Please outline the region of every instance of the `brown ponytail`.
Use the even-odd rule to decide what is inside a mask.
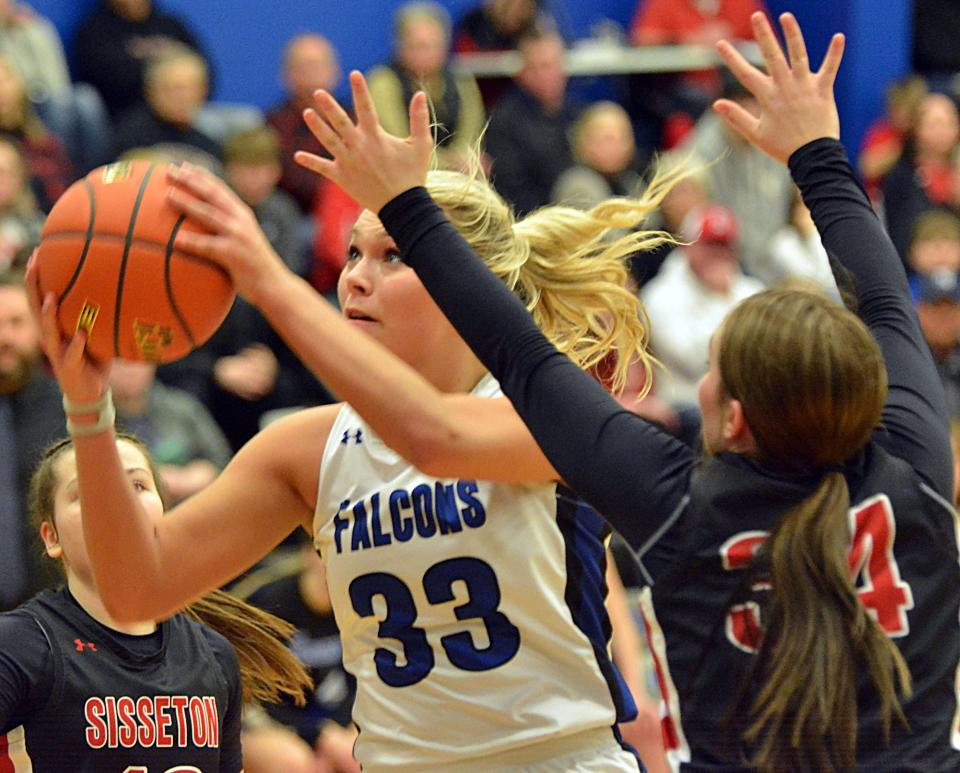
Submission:
[[[291,696],[298,706],[305,703],[304,692],[312,687],[312,680],[303,664],[285,644],[296,628],[286,622],[222,591],[216,590],[187,606],[182,612],[195,620],[210,627],[227,638],[238,656],[245,700],[275,702],[284,696]],[[29,508],[33,524],[38,529],[43,522],[55,523],[54,495],[58,482],[56,464],[63,454],[74,449],[72,440],[65,438],[53,444],[45,451],[31,479],[29,498]],[[134,446],[144,455],[155,483],[160,484],[155,461],[141,440],[128,433],[117,431],[117,438]]]
[[[275,703],[285,696],[291,697],[299,707],[305,705],[305,691],[313,686],[312,680],[304,665],[287,646],[286,642],[296,630],[294,626],[223,591],[215,590],[184,608],[183,613],[223,635],[233,647],[239,660],[245,701]]]
[[[836,469],[863,449],[880,420],[887,389],[886,371],[879,347],[863,323],[849,311],[812,291],[768,290],[744,301],[726,318],[719,332],[718,366],[723,390],[742,405],[744,416],[756,441],[756,456],[782,469],[823,476],[819,486],[809,497],[785,515],[757,558],[770,572],[773,588],[763,614],[763,636],[753,670],[760,684],[747,713],[746,741],[750,744],[751,764],[761,771],[817,771],[854,768],[856,759],[858,677],[865,667],[881,700],[883,725],[888,734],[893,717],[906,722],[897,695],[910,696],[910,674],[901,653],[866,610],[857,595],[848,561],[851,533],[848,523],[849,493],[845,479]]]
[[[786,515],[765,546],[772,582],[769,602],[764,608],[764,634],[757,657],[756,670],[761,686],[751,705],[745,737],[755,751],[750,763],[760,771],[818,771],[855,769],[857,732],[857,694],[859,670],[865,665],[881,701],[884,730],[888,735],[893,715],[906,724],[897,694],[910,695],[910,673],[900,651],[881,630],[857,597],[848,562],[850,535],[848,526],[849,492],[842,473],[829,472],[813,494]]]

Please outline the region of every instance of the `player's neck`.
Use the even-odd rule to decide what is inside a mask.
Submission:
[[[156,630],[157,626],[155,621],[128,623],[119,623],[108,613],[92,584],[87,582],[68,570],[67,583],[70,592],[84,611],[101,624],[118,632],[135,635],[144,635],[149,634]]]

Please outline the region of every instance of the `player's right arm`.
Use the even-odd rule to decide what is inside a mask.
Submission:
[[[158,522],[151,522],[141,508],[121,466],[112,429],[75,440],[79,487],[85,540],[104,607],[120,622],[163,619],[211,590],[222,586],[263,557],[299,525],[311,531],[317,477],[324,446],[338,406],[326,406],[298,413],[272,424],[243,447],[213,483],[169,512]]]

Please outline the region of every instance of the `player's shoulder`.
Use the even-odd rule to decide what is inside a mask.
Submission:
[[[16,649],[25,648],[46,640],[43,631],[35,613],[26,606],[22,606],[10,611],[0,613],[0,650],[9,651],[6,645],[15,645]]]
[[[16,664],[17,669],[39,678],[39,673],[49,671],[53,651],[50,640],[35,612],[25,605],[11,611],[0,614],[0,661],[9,666]]]

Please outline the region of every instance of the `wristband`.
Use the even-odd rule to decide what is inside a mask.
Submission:
[[[114,425],[116,415],[110,388],[94,403],[74,403],[65,394],[63,398],[63,406],[66,416],[66,427],[69,435],[73,438],[95,435]],[[97,414],[97,421],[92,423],[76,423],[71,419],[71,415],[88,415]]]

